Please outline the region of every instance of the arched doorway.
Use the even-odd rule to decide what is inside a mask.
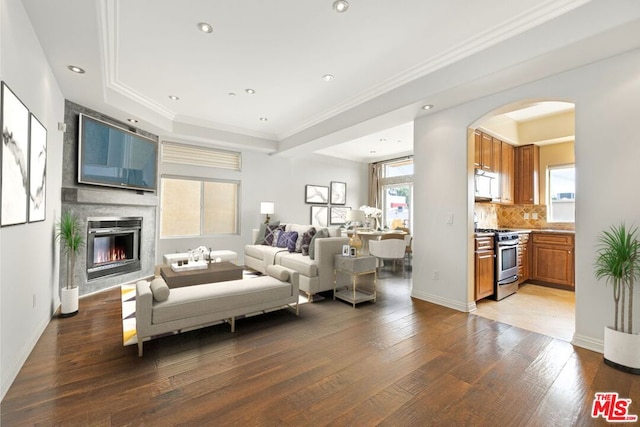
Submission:
[[[487,114],[470,126],[475,156],[473,164],[474,192],[479,184],[486,187],[476,195],[474,206],[474,228],[485,230],[508,230],[516,232],[511,249],[506,248],[507,242],[499,242],[508,234],[496,233],[499,238],[494,239],[493,291],[489,296],[487,249],[482,252],[474,249],[475,265],[473,295],[477,308],[474,314],[568,341],[572,340],[575,327],[575,308],[573,247],[575,228],[575,127],[574,104],[562,101],[538,100],[527,100],[505,106]],[[506,278],[498,273],[507,273],[505,265],[511,263],[518,266],[509,273],[517,271],[518,277]],[[565,246],[552,246],[553,240],[564,242]],[[487,181],[493,185],[487,195],[486,186]],[[509,285],[502,286],[495,284],[500,279]]]

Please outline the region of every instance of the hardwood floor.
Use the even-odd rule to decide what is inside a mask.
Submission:
[[[225,324],[155,340],[145,344],[145,356],[138,359],[135,346],[122,347],[119,291],[115,289],[82,299],[78,317],[52,320],[0,406],[2,426],[43,425],[121,426],[128,425],[405,425],[541,426],[604,425],[603,420],[590,418],[591,405],[596,391],[615,391],[632,401],[630,413],[640,414],[640,378],[614,370],[603,363],[601,355],[540,334],[410,298],[408,281],[398,277],[379,280],[378,302],[361,304],[354,309],[348,304],[330,299],[301,306],[299,317],[286,310],[237,321],[237,332],[233,335]]]

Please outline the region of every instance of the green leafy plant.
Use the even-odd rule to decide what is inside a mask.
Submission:
[[[613,296],[615,308],[615,314],[614,329],[621,332],[632,333],[633,299],[633,289],[634,281],[640,274],[640,243],[637,236],[637,226],[628,230],[624,223],[618,226],[614,226],[600,234],[595,265],[595,276],[598,280],[605,279],[607,284],[611,284],[613,288]],[[627,291],[629,295],[626,305],[628,312],[627,327],[625,331],[625,303]]]
[[[76,287],[73,278],[73,273],[75,262],[75,257],[79,252],[84,243],[84,235],[80,219],[71,212],[64,212],[56,225],[56,240],[61,242],[62,248],[67,257],[67,282],[66,287],[69,289]]]

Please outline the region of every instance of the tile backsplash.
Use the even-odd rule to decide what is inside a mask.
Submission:
[[[508,228],[531,229],[548,229],[571,230],[575,229],[575,223],[549,223],[546,221],[547,211],[546,205],[503,205],[491,203],[475,203],[474,210],[478,218],[478,228]],[[528,219],[525,219],[525,214],[528,214]]]

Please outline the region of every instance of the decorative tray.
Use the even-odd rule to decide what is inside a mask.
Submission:
[[[194,261],[179,266],[178,263],[171,263],[171,269],[175,272],[182,272],[194,270],[207,269],[208,265],[204,259],[199,261]]]

